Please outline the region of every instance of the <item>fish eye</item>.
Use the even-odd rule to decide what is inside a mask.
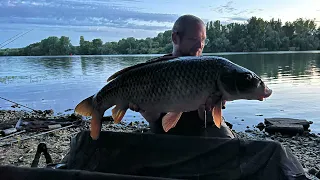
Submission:
[[[237,88],[240,92],[244,92],[252,90],[252,88],[256,88],[258,86],[259,82],[252,73],[244,72],[246,73],[242,73],[236,76],[236,84]]]
[[[252,81],[253,76],[250,74],[246,74],[246,79],[250,81],[251,79]]]

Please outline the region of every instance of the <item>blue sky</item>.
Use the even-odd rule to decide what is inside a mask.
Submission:
[[[242,23],[252,16],[260,17],[268,20],[272,18],[279,18],[283,21],[293,21],[299,17],[315,19],[320,26],[320,0],[314,0],[240,0],[227,1],[217,0],[199,0],[195,1],[187,0],[176,0],[174,1],[166,0],[66,0],[0,0],[0,43],[19,33],[34,29],[5,47],[23,47],[31,43],[37,42],[49,36],[59,36],[64,35],[70,37],[73,45],[78,45],[81,34],[87,40],[91,40],[94,38],[101,38],[103,42],[110,41],[117,41],[122,38],[131,37],[139,38],[154,37],[160,32],[171,29],[173,23],[180,15],[187,14],[192,14],[201,18],[205,21],[213,20],[211,21],[219,20],[223,23],[237,22]]]

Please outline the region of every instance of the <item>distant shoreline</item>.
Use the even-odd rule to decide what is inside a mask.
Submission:
[[[242,52],[223,52],[207,53],[209,52],[203,53],[204,56],[217,55],[228,55],[255,54],[286,54],[313,53],[320,53],[320,50],[316,50],[298,51],[291,51],[287,50],[289,51],[260,51]],[[108,54],[90,55],[80,55],[76,54],[70,55],[47,55],[31,56],[33,55],[26,56],[22,55],[14,56],[10,56],[0,55],[0,57],[75,57],[80,56],[84,57],[97,56],[106,56],[113,57],[122,56],[120,57],[127,56],[132,56],[136,57],[141,56],[151,56],[149,57],[157,56],[161,56],[166,54],[164,53],[160,53],[158,54]]]
[[[267,21],[257,17],[253,16],[245,24],[236,23],[222,24],[219,20],[206,22],[206,30],[207,38],[202,42],[206,45],[203,50],[204,53],[231,52],[244,52],[279,51],[299,51],[320,50],[320,27],[316,24],[315,20],[299,18],[292,22],[282,22],[280,19]],[[128,54],[162,54],[171,53],[172,49],[172,44],[171,39],[172,31],[168,30],[157,34],[159,35],[142,39],[137,39],[133,37],[122,38],[118,41],[108,42],[104,42],[99,38],[90,40],[85,40],[84,36],[80,36],[79,41],[79,45],[72,45],[69,37],[64,36],[58,37],[54,36],[50,36],[40,41],[21,48],[10,48],[2,49],[6,46],[0,46],[0,56],[43,56],[66,55],[105,55]]]

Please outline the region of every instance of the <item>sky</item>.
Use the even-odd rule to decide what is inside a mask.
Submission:
[[[252,16],[260,17],[266,20],[273,18],[284,21],[293,21],[299,18],[315,19],[320,26],[320,0],[235,0],[231,1],[215,0],[198,0],[196,1],[186,0],[97,0],[0,0],[0,44],[5,41],[18,34],[27,33],[4,47],[7,48],[24,47],[32,43],[38,42],[50,36],[69,36],[73,45],[79,45],[80,35],[84,36],[85,40],[91,40],[95,38],[101,38],[104,42],[113,41],[117,41],[123,38],[132,37],[139,38],[154,37],[160,32],[171,29],[174,22],[179,16],[186,14],[192,14],[202,18],[205,22],[219,20],[224,24],[233,22],[244,23]]]

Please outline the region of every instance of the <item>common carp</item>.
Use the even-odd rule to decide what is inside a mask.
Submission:
[[[146,112],[156,114],[167,113],[162,120],[162,124],[163,128],[166,132],[175,126],[183,112],[193,111],[204,105],[210,106],[215,125],[220,128],[222,116],[221,111],[223,102],[241,99],[252,100],[262,100],[268,97],[272,94],[272,90],[267,87],[260,77],[250,70],[234,63],[225,58],[214,56],[182,56],[184,57],[160,58],[155,61],[151,61],[131,66],[123,69],[117,72],[108,78],[108,83],[100,90],[95,94],[81,101],[75,108],[75,112],[85,116],[92,116],[91,123],[91,134],[92,139],[98,139],[101,129],[101,122],[104,112],[115,105],[112,111],[112,116],[116,124],[121,121],[129,107],[129,103],[133,103]]]

